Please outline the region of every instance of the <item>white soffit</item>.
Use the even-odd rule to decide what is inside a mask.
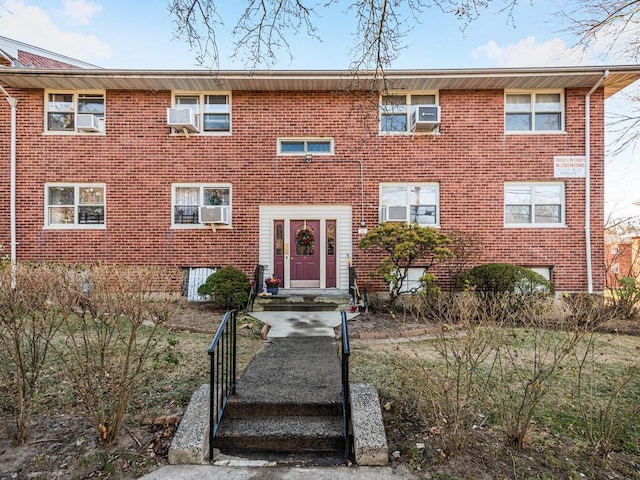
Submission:
[[[238,91],[377,91],[384,89],[413,91],[418,90],[465,89],[527,89],[590,88],[597,84],[607,69],[610,75],[604,81],[605,96],[609,97],[640,78],[640,65],[627,66],[508,69],[434,70],[388,70],[382,77],[366,72],[356,74],[346,71],[206,71],[77,69],[50,69],[0,68],[0,82],[6,86],[24,89],[52,89],[129,90],[162,91],[166,90],[203,91],[225,90]]]

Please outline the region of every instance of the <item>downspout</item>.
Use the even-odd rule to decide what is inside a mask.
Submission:
[[[585,98],[585,234],[586,256],[587,279],[588,285],[588,293],[593,294],[592,250],[591,245],[591,224],[590,220],[591,214],[591,187],[590,164],[591,147],[590,144],[590,133],[591,128],[590,121],[590,97],[601,85],[603,81],[609,76],[609,70],[605,70],[602,76],[599,80],[588,93]]]
[[[0,90],[5,96],[11,108],[10,154],[10,251],[11,273],[11,287],[14,291],[17,287],[17,252],[16,229],[16,147],[17,125],[17,109],[18,99],[9,95],[7,91],[0,85]]]

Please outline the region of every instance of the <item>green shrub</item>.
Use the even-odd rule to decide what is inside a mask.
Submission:
[[[458,284],[463,285],[480,292],[497,293],[506,293],[511,292],[527,294],[542,293],[553,293],[553,285],[541,275],[527,268],[507,263],[492,263],[474,267],[462,273],[458,279]]]
[[[619,288],[615,293],[615,299],[618,306],[621,310],[621,314],[626,318],[633,318],[637,313],[637,306],[640,301],[640,288],[633,277],[629,276],[626,276],[619,279]]]
[[[218,270],[209,276],[204,284],[198,288],[198,294],[210,296],[216,304],[229,309],[243,307],[248,302],[250,287],[250,281],[248,276],[242,271],[232,266],[226,266]]]

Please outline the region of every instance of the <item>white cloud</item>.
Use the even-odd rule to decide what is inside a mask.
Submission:
[[[583,50],[575,47],[569,48],[562,39],[555,38],[543,43],[537,43],[535,37],[530,36],[516,43],[504,46],[498,45],[495,41],[490,41],[474,49],[472,53],[474,59],[486,58],[499,67],[524,67],[547,66],[565,66],[592,63]]]
[[[91,16],[101,12],[102,6],[99,4],[82,0],[64,0],[64,11],[63,15],[68,22],[74,24],[82,25],[90,23]]]
[[[3,36],[83,61],[91,63],[96,63],[111,56],[111,47],[94,35],[74,32],[64,30],[53,21],[48,12],[37,6],[29,5],[22,0],[6,0],[3,2],[5,9],[0,14],[0,31]]]

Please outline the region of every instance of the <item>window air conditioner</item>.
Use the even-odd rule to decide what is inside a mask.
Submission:
[[[101,132],[100,123],[100,119],[96,115],[84,113],[85,114],[77,114],[76,119],[76,127],[79,131],[90,132]]]
[[[199,206],[199,215],[200,223],[205,224],[222,224],[229,225],[229,206]]]
[[[406,206],[384,206],[383,209],[383,221],[396,222],[404,222],[408,221],[408,210]]]
[[[186,129],[190,132],[198,132],[196,116],[195,112],[191,109],[167,108],[167,125],[179,130]]]
[[[432,132],[440,123],[440,106],[434,105],[415,105],[411,119],[411,127],[412,131],[425,132]]]

